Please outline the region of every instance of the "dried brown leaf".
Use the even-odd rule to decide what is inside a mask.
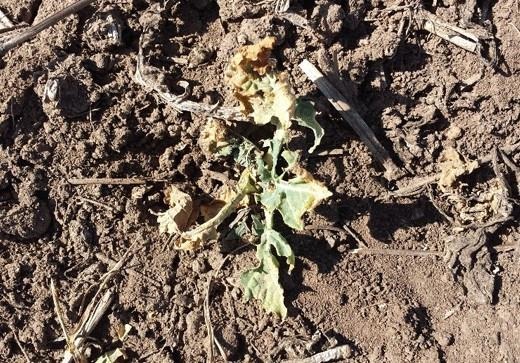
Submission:
[[[448,193],[452,191],[455,184],[461,176],[469,174],[475,170],[478,166],[478,161],[471,161],[467,162],[459,152],[452,147],[445,149],[440,159],[441,163],[440,164],[441,174],[438,183],[438,185],[441,191]]]

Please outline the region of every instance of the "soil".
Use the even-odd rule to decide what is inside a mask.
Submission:
[[[482,58],[417,28],[413,21],[408,32],[399,33],[402,20],[411,14],[404,1],[354,0],[292,0],[289,14],[275,14],[272,6],[245,0],[206,0],[170,2],[163,10],[160,3],[134,0],[124,2],[98,1],[0,58],[0,354],[1,362],[25,362],[24,352],[34,362],[59,362],[65,347],[49,287],[54,279],[69,332],[78,324],[84,302],[92,298],[92,286],[130,249],[125,268],[108,284],[115,287],[114,300],[92,335],[91,357],[121,346],[130,362],[204,362],[209,354],[203,309],[208,282],[212,280],[210,311],[214,332],[230,362],[258,362],[302,358],[341,345],[347,345],[345,362],[520,362],[520,279],[518,206],[514,204],[511,218],[493,230],[484,230],[483,245],[456,271],[441,257],[452,241],[479,241],[476,234],[457,232],[425,192],[411,197],[385,198],[390,191],[438,171],[442,152],[452,146],[469,159],[483,158],[495,148],[513,144],[520,139],[520,10],[518,1],[480,2],[425,1],[423,7],[450,23],[490,33],[497,47],[496,66],[489,66]],[[306,217],[306,231],[283,230],[298,256],[294,272],[282,276],[289,313],[285,321],[264,312],[256,301],[245,302],[238,278],[241,270],[254,264],[254,248],[235,249],[240,243],[215,241],[196,252],[176,251],[167,236],[160,234],[154,212],[166,210],[163,192],[171,182],[208,199],[221,183],[214,171],[234,180],[229,163],[208,159],[198,145],[198,135],[207,117],[193,113],[178,113],[134,81],[140,35],[151,28],[147,58],[166,75],[164,80],[175,93],[178,81],[189,81],[192,101],[236,106],[222,73],[234,51],[269,34],[278,37],[275,55],[278,69],[286,71],[297,93],[314,101],[326,133],[317,155],[303,155],[303,165],[332,190],[334,196]],[[389,181],[355,133],[297,67],[305,57],[321,68],[351,102],[408,175],[403,180]],[[45,18],[73,1],[0,0],[0,9],[15,23],[33,23]],[[71,185],[68,178],[118,178],[141,177],[166,180],[139,185]],[[348,225],[370,248],[440,252],[419,256],[351,252],[360,243],[342,228]],[[476,188],[485,185],[493,171],[485,164],[465,181]],[[477,298],[464,275],[478,270],[475,280],[489,299]],[[133,328],[125,342],[118,341],[116,331],[120,324],[130,324]],[[299,128],[293,142],[309,147],[313,139]],[[505,173],[514,199],[518,198],[518,187],[512,172]],[[520,156],[512,154],[510,159],[518,165]],[[223,360],[215,348],[215,361]]]

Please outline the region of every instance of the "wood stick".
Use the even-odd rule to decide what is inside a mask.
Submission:
[[[113,212],[114,211],[116,211],[117,210],[113,207],[108,205],[94,200],[89,198],[80,196],[78,199],[83,202],[89,203],[96,206],[100,207]]]
[[[78,0],[78,1],[70,5],[50,16],[38,23],[27,28],[7,39],[7,41],[0,43],[0,55],[2,55],[9,50],[27,41],[35,36],[42,31],[54,25],[63,19],[79,11],[95,1],[96,0]]]
[[[27,363],[31,363],[32,362],[24,348],[19,339],[14,327],[10,325],[9,328],[10,328],[12,332],[16,343],[24,356]]]
[[[63,356],[62,363],[69,363],[76,359],[76,355],[82,355],[86,347],[84,343],[96,326],[101,318],[105,313],[113,300],[115,293],[114,288],[110,288],[101,296],[102,291],[114,275],[116,275],[123,267],[131,253],[138,252],[134,251],[137,241],[134,241],[127,251],[124,254],[122,258],[101,277],[97,290],[81,316],[79,325],[70,338],[71,344],[69,344]]]
[[[382,145],[377,138],[374,133],[357,112],[353,108],[346,99],[319,70],[311,63],[305,59],[299,64],[300,68],[305,74],[320,90],[334,107],[354,130],[369,149],[378,162],[385,168],[388,178],[393,179],[402,176],[403,172],[394,162],[390,157],[389,153]]]
[[[164,284],[158,281],[143,273],[137,271],[129,267],[128,267],[123,270],[138,280],[142,280],[143,278],[148,281],[151,285],[157,289],[162,289]],[[96,253],[95,256],[98,260],[105,264],[109,266],[113,266],[117,264],[117,262],[101,253]]]
[[[71,178],[67,179],[68,183],[75,185],[94,185],[98,184],[107,185],[140,185],[145,184],[151,182],[165,182],[165,179],[143,178],[139,178],[134,178]]]
[[[348,345],[344,345],[336,347],[326,350],[326,351],[315,354],[307,358],[299,359],[295,359],[283,360],[282,363],[323,363],[333,361],[348,361],[348,359],[352,353],[352,348]]]
[[[461,28],[445,22],[437,16],[425,10],[422,10],[417,13],[417,18],[422,21],[421,28],[448,41],[457,46],[470,52],[477,54],[480,46],[480,39],[475,35]]]
[[[518,34],[519,36],[520,34],[520,29],[512,22],[508,23],[515,29]]]

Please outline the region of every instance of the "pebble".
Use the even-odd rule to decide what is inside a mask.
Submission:
[[[438,333],[434,335],[434,337],[437,341],[441,347],[446,347],[454,343],[454,338],[452,334],[448,333]]]
[[[462,130],[460,127],[453,125],[451,126],[450,126],[446,132],[446,136],[448,140],[455,140],[459,139],[462,135]]]

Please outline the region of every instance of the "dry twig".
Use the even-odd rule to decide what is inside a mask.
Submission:
[[[282,363],[323,363],[333,361],[344,361],[350,357],[352,353],[352,348],[348,345],[342,345],[316,354],[310,357],[302,359],[295,359],[283,360]]]
[[[16,343],[24,356],[27,363],[31,363],[31,360],[28,355],[20,341],[14,327],[13,326],[9,326],[12,332]]]
[[[66,181],[73,185],[94,185],[98,184],[107,185],[140,185],[152,182],[165,182],[167,179],[145,178],[70,178]]]
[[[7,32],[7,40],[3,41],[0,38],[0,55],[17,46],[31,39],[42,31],[54,25],[63,19],[79,11],[95,1],[96,0],[80,0],[72,4],[39,22],[39,23],[26,28],[10,36]]]
[[[362,246],[363,248],[367,248],[368,246],[368,245],[363,239],[358,236],[357,232],[354,231],[354,229],[347,225],[343,225],[345,226],[343,227],[346,232],[351,235],[351,236],[358,244],[358,246]]]
[[[58,294],[55,287],[54,281],[51,278],[50,286],[51,294],[53,301],[57,318],[63,333],[66,343],[67,347],[67,351],[73,352],[72,358],[78,359],[79,358],[76,354],[75,350],[73,350],[74,344],[68,333],[63,319],[63,315],[60,303],[59,302]]]
[[[72,337],[74,341],[71,346],[66,351],[63,358],[62,363],[68,363],[72,361],[76,355],[83,356],[84,348],[85,350],[84,344],[87,338],[92,332],[106,312],[112,301],[114,296],[114,289],[108,289],[96,303],[93,298],[82,317],[82,322],[79,328],[75,332]],[[96,292],[95,298],[97,296]]]
[[[367,243],[360,238],[357,234],[350,226],[346,225],[343,226],[343,228],[327,225],[316,225],[312,224],[314,225],[309,225],[305,226],[305,230],[327,230],[337,232],[346,232],[357,242],[359,246],[366,247],[368,247]]]
[[[83,202],[89,203],[96,206],[100,207],[113,212],[114,210],[115,212],[115,208],[106,204],[102,203],[86,197],[81,197],[81,195],[78,199]]]
[[[420,9],[416,14],[416,18],[420,23],[421,28],[448,41],[461,48],[473,53],[478,54],[479,48],[481,47],[479,38],[470,32],[461,28],[445,22],[437,16],[425,10]]]
[[[379,141],[372,130],[352,107],[345,98],[319,70],[311,63],[305,59],[300,65],[301,69],[305,74],[320,90],[334,107],[355,131],[368,148],[378,162],[385,168],[388,179],[394,179],[402,176],[402,171],[394,162],[391,158],[388,152]]]
[[[520,29],[512,22],[508,23],[515,29],[519,36],[520,36]]]
[[[491,33],[483,27],[478,31],[479,34],[473,33],[467,30],[450,24],[445,22],[439,17],[423,9],[419,9],[415,15],[420,27],[425,30],[442,38],[461,48],[480,56],[481,60],[487,65],[492,66],[496,65],[497,57],[496,43]],[[484,40],[487,40],[489,54],[485,54]]]
[[[143,273],[141,273],[131,268],[127,267],[126,266],[125,271],[128,275],[132,276],[138,280],[146,279],[151,285],[157,289],[161,290],[163,288],[164,284],[163,284],[149,276]],[[109,266],[113,266],[117,264],[117,262],[101,253],[96,253],[95,256],[98,260],[105,264]]]
[[[102,317],[106,312],[112,301],[114,296],[114,289],[110,288],[101,296],[103,290],[111,279],[123,266],[133,249],[134,243],[125,253],[121,259],[107,272],[102,276],[97,290],[81,317],[78,327],[69,338],[65,332],[68,348],[65,352],[62,363],[68,363],[75,359],[82,356],[85,348],[84,344],[87,338],[92,332]],[[65,330],[65,326],[61,327]]]

